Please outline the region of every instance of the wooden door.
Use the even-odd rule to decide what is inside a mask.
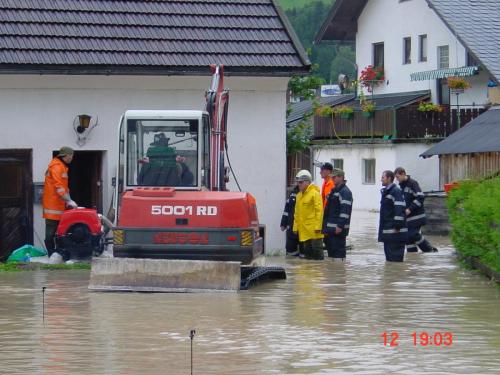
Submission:
[[[32,175],[32,150],[0,150],[0,177],[2,181],[0,184],[0,261],[5,260],[13,250],[25,244],[33,244],[33,198]]]

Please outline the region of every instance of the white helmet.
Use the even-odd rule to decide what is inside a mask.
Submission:
[[[301,170],[297,173],[296,177],[296,181],[312,181],[312,177],[310,172],[307,170]]]

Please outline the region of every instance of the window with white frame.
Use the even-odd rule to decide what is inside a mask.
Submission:
[[[407,37],[403,38],[403,64],[410,64],[411,62],[411,37]]]
[[[334,168],[341,169],[343,170],[344,168],[343,169],[344,164],[344,160],[342,159],[331,159],[331,164],[332,164]]]
[[[426,62],[427,60],[427,35],[425,34],[421,35],[419,35],[419,62]]]
[[[363,184],[375,184],[375,160],[377,159],[363,159],[362,162]]]
[[[447,45],[443,46],[438,46],[437,56],[438,60],[438,69],[445,69],[449,68],[449,47],[450,46]]]

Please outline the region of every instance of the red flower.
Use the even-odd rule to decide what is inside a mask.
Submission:
[[[368,65],[365,69],[361,71],[360,78],[360,82],[362,86],[367,88],[370,93],[374,86],[378,85],[385,80],[383,67],[379,66],[380,67],[373,67],[372,65]]]

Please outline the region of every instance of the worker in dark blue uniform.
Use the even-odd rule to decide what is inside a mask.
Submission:
[[[293,229],[294,214],[295,210],[296,198],[299,188],[297,184],[292,190],[286,202],[282,216],[281,220],[280,227],[282,231],[286,231],[286,251],[287,255],[298,256],[299,254],[299,239],[297,234],[293,232],[292,227]]]
[[[403,262],[405,246],[408,238],[408,229],[406,225],[405,213],[404,213],[406,205],[402,192],[394,182],[394,172],[387,170],[382,173],[381,181],[383,186],[381,193],[381,200],[380,217],[378,237],[378,241],[384,243],[384,250],[387,261],[396,262]]]
[[[407,252],[417,252],[419,247],[422,252],[438,252],[437,248],[433,247],[423,236],[420,228],[426,224],[426,216],[424,206],[424,201],[425,197],[417,181],[411,178],[402,167],[399,167],[394,170],[395,177],[399,183],[400,188],[403,192],[406,205],[405,212],[408,230],[408,241],[406,246]]]
[[[332,176],[335,186],[330,192],[327,197],[323,218],[323,225],[322,230],[325,235],[325,243],[329,257],[334,259],[343,261],[346,257],[346,238],[349,232],[353,200],[352,193],[346,184],[344,171],[340,169],[333,169]]]

